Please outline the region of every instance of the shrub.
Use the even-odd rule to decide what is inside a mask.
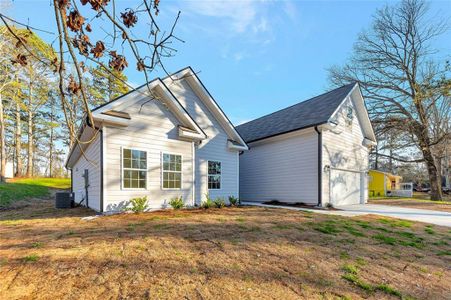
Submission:
[[[214,200],[214,204],[216,208],[221,208],[225,207],[225,200],[223,198],[219,197],[218,197]]]
[[[206,195],[205,193],[206,198],[206,202],[205,200],[201,205],[201,207],[205,209],[209,209],[209,208],[213,207],[214,203],[214,202],[207,193]]]
[[[181,195],[180,197],[176,197],[172,198],[169,202],[169,205],[174,209],[180,209],[184,207],[184,203]]]
[[[132,198],[128,204],[132,206],[126,208],[127,211],[131,211],[135,213],[139,213],[143,212],[148,208],[147,201],[147,196],[143,196],[145,197],[140,197]]]
[[[239,202],[239,199],[237,197],[233,196],[229,196],[228,199],[231,206],[237,206]]]

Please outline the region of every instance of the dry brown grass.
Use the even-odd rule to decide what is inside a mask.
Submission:
[[[437,201],[418,199],[414,199],[410,198],[406,199],[394,199],[387,198],[383,199],[370,199],[369,203],[374,204],[378,204],[396,206],[413,208],[433,210],[440,211],[451,212],[451,200],[441,201]]]
[[[398,298],[395,294],[423,299],[451,299],[450,256],[451,233],[449,229],[404,221],[400,222],[376,217],[348,218],[299,212],[281,209],[249,208],[231,208],[204,210],[165,211],[135,215],[128,214],[103,217],[88,221],[79,218],[93,213],[85,209],[58,210],[52,209],[52,201],[40,201],[19,210],[0,212],[0,299],[84,299],[181,298],[196,299],[279,298],[283,299]],[[383,283],[390,288],[375,288]]]

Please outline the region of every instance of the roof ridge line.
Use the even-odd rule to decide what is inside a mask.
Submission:
[[[297,105],[303,104],[308,102],[314,99],[332,92],[350,85],[355,85],[356,83],[357,82],[353,82],[336,88],[315,96],[302,101],[291,105],[273,112],[259,117],[250,121],[244,123],[236,126],[237,127],[239,127],[263,118],[274,114],[285,110],[293,107]]]

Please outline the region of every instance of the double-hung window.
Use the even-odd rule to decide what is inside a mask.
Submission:
[[[123,148],[122,151],[122,184],[123,188],[129,189],[146,189],[147,175],[147,152],[133,149]]]
[[[182,156],[180,155],[163,153],[162,161],[163,167],[162,165],[163,187],[165,189],[181,189],[182,173]]]
[[[208,161],[208,189],[212,190],[217,189],[221,189],[221,171],[222,173],[221,166],[221,162],[217,161]]]

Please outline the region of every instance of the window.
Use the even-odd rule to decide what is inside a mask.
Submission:
[[[123,148],[122,159],[122,184],[123,188],[129,188],[146,189],[147,167],[147,155],[146,151],[143,151]]]
[[[208,189],[220,189],[221,187],[221,162],[217,161],[208,161]]]
[[[168,189],[181,189],[182,165],[182,159],[181,155],[168,154],[164,153],[163,156],[163,162],[162,160],[163,166],[163,188]]]

